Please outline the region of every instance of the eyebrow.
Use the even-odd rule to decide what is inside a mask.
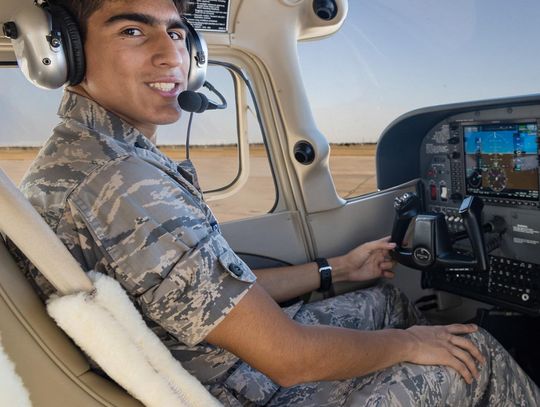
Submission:
[[[138,22],[143,24],[152,26],[156,26],[161,25],[162,21],[150,15],[141,13],[122,13],[110,17],[105,23],[105,25],[110,25],[118,21],[131,21]],[[170,18],[165,24],[168,29],[177,28],[186,29],[186,27],[182,20],[178,18]]]

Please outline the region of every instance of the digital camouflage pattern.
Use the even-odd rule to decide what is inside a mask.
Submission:
[[[458,407],[474,406],[497,407],[524,406],[531,407],[540,406],[540,391],[499,343],[487,332],[482,330],[468,337],[479,347],[487,362],[485,366],[479,368],[482,377],[469,385],[452,369],[439,366],[424,366],[407,363],[399,364],[372,374],[348,380],[320,382],[280,389],[265,406],[292,406],[303,407],[326,406],[407,407],[413,406],[432,407]],[[403,294],[388,284],[380,284],[375,287],[365,290],[361,290],[323,301],[304,305],[294,317],[298,322],[311,325],[322,324],[364,330],[376,330],[388,328],[405,328],[415,324],[426,324],[426,320],[420,315]]]
[[[231,250],[222,236],[217,221],[203,200],[193,168],[189,162],[176,163],[167,158],[142,134],[122,120],[90,100],[67,91],[58,112],[63,120],[43,148],[21,184],[21,189],[57,234],[84,269],[106,273],[119,281],[151,327],[179,361],[227,406],[394,406],[537,405],[538,390],[496,341],[483,331],[472,336],[488,360],[480,380],[469,386],[450,369],[403,364],[363,377],[339,382],[318,382],[287,388],[281,388],[232,354],[202,341],[206,336],[245,295],[256,279],[249,267]],[[359,329],[403,328],[424,322],[405,297],[389,285],[380,286],[309,304],[296,304],[283,311],[302,324],[323,324]],[[55,291],[33,266],[21,259],[28,276],[44,299]]]
[[[254,274],[230,248],[222,236],[216,220],[208,207],[203,203],[193,169],[189,162],[178,164],[164,156],[144,135],[92,101],[66,91],[58,113],[64,119],[55,129],[21,183],[21,190],[60,238],[84,269],[106,273],[120,282],[152,328],[189,370],[205,382],[218,379],[239,360],[229,353],[201,342],[247,292],[255,280]],[[28,276],[35,282],[44,299],[55,290],[34,267],[26,266]]]

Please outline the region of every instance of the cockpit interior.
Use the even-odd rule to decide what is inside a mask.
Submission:
[[[378,183],[382,190],[413,179],[417,180],[415,188],[395,198],[394,206],[395,214],[392,239],[399,244],[392,256],[401,264],[421,271],[421,286],[454,294],[491,305],[477,310],[474,320],[496,331],[500,339],[520,352],[522,362],[528,364],[538,379],[537,363],[526,360],[537,360],[538,354],[533,345],[538,338],[538,317],[540,313],[540,270],[539,163],[539,134],[540,106],[538,96],[495,100],[485,103],[465,103],[418,110],[405,115],[390,125],[381,138],[377,149]]]
[[[540,163],[540,94],[437,105],[413,110],[394,119],[378,137],[375,158],[376,191],[349,198],[339,196],[329,165],[330,143],[317,127],[304,84],[297,53],[298,42],[308,40],[316,41],[334,35],[346,21],[349,1],[267,0],[233,0],[202,3],[227,4],[227,11],[214,18],[219,30],[204,32],[209,52],[209,66],[222,68],[231,79],[235,99],[227,103],[238,128],[238,173],[229,186],[213,189],[206,195],[209,201],[232,196],[246,184],[250,161],[247,155],[249,126],[256,122],[263,139],[259,147],[268,154],[269,182],[275,192],[264,211],[222,222],[222,232],[233,250],[253,269],[303,263],[344,253],[363,242],[389,236],[398,245],[391,254],[396,264],[394,282],[434,324],[474,322],[491,333],[512,355],[530,377],[540,386]],[[111,381],[95,374],[80,350],[54,324],[0,239],[0,335],[6,352],[17,365],[20,376],[39,405],[56,406],[67,400],[75,406],[137,406],[141,405]],[[9,36],[15,35],[8,23],[0,40],[0,69],[19,69]],[[32,230],[26,234],[27,246],[40,246],[44,261],[55,260],[56,253],[44,239],[34,245]],[[19,2],[1,0],[0,7],[0,27],[12,18]],[[335,284],[335,294],[351,291],[363,284]],[[50,384],[34,373],[39,369],[48,372]],[[315,301],[323,298],[316,291],[302,300]],[[235,205],[244,205],[246,200],[240,197]],[[7,211],[0,218],[12,217]],[[29,122],[36,112],[28,113]]]

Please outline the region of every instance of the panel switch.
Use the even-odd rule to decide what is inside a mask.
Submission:
[[[440,188],[440,196],[442,201],[447,201],[448,199],[448,189],[446,185],[441,185]]]
[[[437,199],[437,186],[435,184],[431,184],[430,187],[430,197],[432,201],[438,200]]]

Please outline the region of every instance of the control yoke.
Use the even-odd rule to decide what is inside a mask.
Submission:
[[[458,211],[462,218],[466,233],[471,243],[473,257],[455,251],[452,244],[456,239],[450,234],[443,213],[420,213],[420,198],[414,193],[409,192],[395,199],[394,206],[396,212],[391,239],[397,246],[391,253],[392,257],[400,263],[413,268],[424,270],[445,270],[451,268],[461,268],[474,269],[478,271],[488,271],[488,259],[484,233],[486,229],[481,222],[483,203],[480,198],[472,196],[465,197]],[[403,241],[410,224],[414,219],[414,227],[410,248],[403,247]]]

